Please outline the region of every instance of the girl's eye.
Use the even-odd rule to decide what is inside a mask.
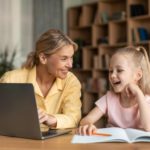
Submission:
[[[116,71],[120,72],[124,72],[123,71],[122,69],[120,69]]]
[[[112,74],[114,72],[111,70],[109,70],[109,73]]]

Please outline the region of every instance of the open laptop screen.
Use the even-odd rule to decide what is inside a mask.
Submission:
[[[33,88],[32,84],[24,83],[0,83],[0,134],[3,135],[19,137],[35,139],[44,139],[40,130],[40,128],[38,116],[37,109],[34,92],[34,88]],[[70,130],[63,131],[58,134],[54,135],[54,132],[52,136],[50,136],[46,135],[46,138],[56,136],[61,134],[68,133]]]

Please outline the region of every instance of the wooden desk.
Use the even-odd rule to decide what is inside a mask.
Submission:
[[[126,143],[103,143],[85,144],[71,144],[71,140],[73,135],[71,132],[70,134],[68,134],[52,138],[44,140],[32,140],[19,138],[11,137],[0,136],[0,150],[149,150],[150,148],[150,143],[136,143],[132,144]]]

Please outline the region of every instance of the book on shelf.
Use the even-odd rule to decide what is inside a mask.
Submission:
[[[149,40],[149,34],[146,28],[142,27],[140,27],[137,29],[139,34],[140,40],[141,41]]]
[[[97,130],[95,136],[94,134],[91,136],[85,135],[87,136],[78,135],[74,135],[72,141],[72,143],[92,143],[101,142],[99,143],[106,142],[125,142],[129,143],[140,142],[150,142],[150,132],[148,132],[136,129],[129,128],[125,129],[116,127],[112,127],[108,128],[101,128]],[[104,136],[104,135],[108,135],[109,136]]]
[[[99,69],[99,59],[98,55],[94,55],[93,61],[95,61],[93,63],[94,69]]]
[[[110,18],[109,17],[108,13],[106,12],[101,12],[100,17],[100,23],[105,24],[107,24],[108,23]]]
[[[73,68],[82,68],[82,64],[83,66],[82,61],[82,47],[86,45],[86,41],[82,39],[78,38],[79,39],[75,39],[74,42],[77,43],[78,47],[78,51],[76,51],[73,57]]]
[[[147,29],[143,27],[139,27],[137,28],[133,28],[131,29],[132,39],[133,42],[137,42],[149,40],[149,34]]]
[[[109,66],[110,56],[109,54],[101,54],[100,56],[100,60],[99,67],[102,69],[108,69]]]
[[[140,16],[141,15],[145,15],[147,13],[143,4],[133,4],[131,5],[130,6],[130,13],[131,17]]]
[[[94,24],[97,24],[101,22],[100,18],[99,17],[99,13],[97,9],[95,15],[94,20]]]
[[[132,42],[140,42],[140,36],[138,32],[137,28],[132,28],[131,30],[132,38]]]
[[[110,19],[111,21],[116,20],[125,20],[126,18],[126,12],[124,11],[117,11],[119,12],[114,12],[110,17]]]

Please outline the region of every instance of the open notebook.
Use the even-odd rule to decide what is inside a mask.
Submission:
[[[40,130],[40,126],[38,116],[36,103],[35,99],[34,90],[32,84],[24,83],[0,83],[0,135],[12,136],[17,137],[27,138],[34,139],[44,139],[64,134],[69,132],[72,131],[67,129],[65,130],[50,130],[47,132],[42,133]]]
[[[72,143],[86,143],[107,142],[126,142],[130,143],[139,142],[150,142],[150,132],[148,132],[136,129],[129,128],[125,129],[117,127],[112,127],[108,128],[102,128],[98,129],[95,135],[89,136],[74,135],[72,141]]]

